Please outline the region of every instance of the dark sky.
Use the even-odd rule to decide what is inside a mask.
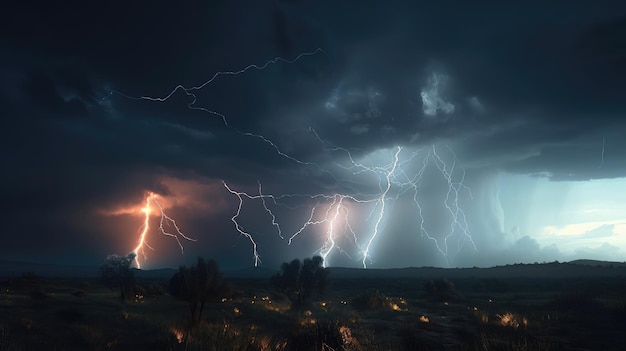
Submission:
[[[328,265],[383,268],[413,266],[489,266],[497,264],[589,258],[624,261],[626,250],[626,5],[624,1],[294,1],[116,1],[8,2],[0,15],[0,135],[3,236],[0,258],[56,263],[99,264],[108,253],[126,254],[136,247],[143,218],[139,211],[150,191],[156,193],[163,209],[195,243],[182,239],[184,256],[175,240],[158,232],[159,216],[150,217],[148,258],[140,256],[143,267],[178,266],[200,255],[216,258],[226,268],[250,267],[255,263],[250,240],[235,229],[239,199],[226,188],[256,196],[261,185],[263,198],[245,198],[236,222],[255,240],[262,264],[271,268],[283,261],[322,253]],[[309,219],[313,223],[292,239]]]

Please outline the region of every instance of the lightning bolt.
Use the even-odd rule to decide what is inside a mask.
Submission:
[[[237,218],[240,216],[244,202],[243,197],[246,197],[250,199],[256,199],[263,198],[262,195],[257,196],[253,196],[248,194],[244,192],[238,192],[233,190],[223,181],[224,187],[232,194],[236,196],[239,200],[239,202],[236,213],[231,217],[231,220],[235,226],[235,228],[241,235],[245,237],[251,242],[253,254],[254,262],[254,266],[257,267],[260,263],[260,257],[257,250],[257,244],[254,239],[253,235],[247,231],[238,223]]]
[[[471,236],[465,213],[461,207],[459,202],[463,194],[471,195],[471,190],[464,184],[465,172],[457,169],[456,156],[450,147],[444,147],[452,156],[452,162],[446,162],[434,144],[428,148],[421,149],[403,156],[404,148],[398,146],[394,149],[390,162],[371,166],[356,160],[348,150],[340,147],[332,147],[327,150],[345,152],[347,164],[341,165],[341,169],[349,170],[354,177],[373,173],[379,180],[379,191],[372,194],[348,194],[344,193],[322,194],[262,194],[260,183],[258,195],[234,190],[224,182],[225,188],[239,199],[236,214],[231,218],[237,230],[253,244],[253,251],[255,266],[259,263],[256,243],[252,234],[244,229],[237,220],[242,215],[245,199],[251,201],[260,200],[272,223],[281,239],[287,238],[288,246],[300,235],[315,226],[326,225],[323,245],[317,250],[327,266],[329,255],[336,250],[351,258],[347,251],[337,243],[337,239],[342,234],[361,251],[361,264],[365,269],[371,258],[371,250],[377,238],[384,229],[383,224],[388,213],[389,202],[395,200],[409,192],[413,192],[412,199],[417,211],[419,232],[431,242],[447,262],[451,253],[449,242],[456,239],[456,255],[468,241],[475,251],[476,246]],[[441,202],[449,216],[449,231],[436,235],[428,229],[427,220],[422,211],[420,196],[424,173],[429,165],[434,165],[447,185],[447,190]],[[302,206],[289,206],[282,200],[295,198],[312,203],[308,217],[299,228],[288,237],[284,236],[275,207],[279,206],[293,210]],[[351,208],[347,204],[371,206],[366,221],[373,223],[369,235],[358,235],[353,228],[350,216]],[[424,155],[421,162],[415,162],[420,155]],[[418,164],[417,170],[412,170],[410,166]],[[342,228],[337,224],[341,219],[344,223]],[[269,204],[275,205],[270,208]]]
[[[187,87],[181,84],[176,85],[167,95],[161,97],[139,96],[131,96],[116,90],[111,90],[107,96],[103,97],[103,100],[114,94],[133,100],[143,100],[163,103],[170,99],[177,91],[181,91],[191,98],[191,102],[187,103],[187,108],[191,110],[197,110],[205,112],[220,118],[225,126],[242,135],[258,138],[275,150],[277,154],[299,164],[319,167],[313,163],[302,161],[294,157],[283,152],[276,143],[262,135],[240,130],[228,123],[226,115],[205,107],[197,105],[197,97],[196,92],[201,90],[215,81],[219,76],[234,76],[243,74],[251,70],[256,70],[260,71],[280,62],[287,64],[293,64],[306,57],[321,54],[323,54],[331,63],[332,61],[329,56],[322,48],[318,48],[311,52],[302,53],[290,60],[279,57],[266,61],[263,65],[252,64],[238,70],[232,71],[218,71],[209,79],[197,86]]]
[[[146,238],[150,228],[150,218],[153,213],[153,205],[157,207],[154,210],[160,215],[160,219],[158,231],[162,234],[174,238],[178,244],[183,254],[184,248],[179,238],[194,242],[197,240],[185,235],[181,230],[174,219],[173,219],[166,214],[158,199],[158,195],[152,192],[149,192],[146,197],[145,204],[141,211],[144,215],[144,221],[140,229],[140,236],[137,245],[132,252],[136,254],[141,253],[145,260],[147,259],[147,255],[145,251],[145,247],[154,250],[148,243]],[[138,269],[142,268],[138,258],[136,258],[136,263]],[[166,226],[173,228],[175,230],[173,233],[166,230]]]
[[[433,145],[431,154],[436,166],[440,171],[447,183],[448,189],[443,203],[451,217],[450,226],[450,230],[444,238],[442,247],[435,239],[437,248],[444,256],[447,261],[448,253],[448,241],[455,234],[455,229],[459,229],[462,234],[461,239],[458,241],[457,254],[460,250],[465,239],[470,242],[475,250],[476,246],[470,234],[465,213],[459,205],[459,200],[460,192],[464,190],[468,192],[470,197],[472,196],[470,189],[464,185],[465,175],[464,169],[461,172],[460,180],[454,181],[453,176],[456,165],[456,155],[448,146],[447,148],[453,156],[452,164],[448,167],[446,163],[439,155],[436,148]],[[432,240],[427,231],[422,227],[423,232]]]
[[[367,260],[371,245],[378,234],[380,228],[380,224],[385,214],[386,201],[386,197],[389,192],[391,188],[392,182],[391,178],[395,172],[398,162],[398,156],[402,149],[401,147],[397,147],[397,150],[394,155],[394,160],[391,168],[385,177],[386,179],[386,185],[385,189],[381,193],[380,197],[378,201],[380,208],[375,224],[373,232],[364,249],[362,263],[364,268],[367,268],[366,261]]]
[[[263,135],[237,129],[229,123],[225,115],[197,104],[197,92],[212,83],[220,76],[243,74],[251,70],[263,70],[271,65],[279,63],[292,64],[305,57],[320,54],[328,55],[319,47],[316,51],[301,54],[291,60],[276,57],[262,65],[253,64],[239,70],[218,72],[200,85],[188,87],[178,83],[167,95],[160,97],[141,96],[135,97],[113,90],[108,95],[116,94],[128,99],[149,101],[162,103],[170,99],[176,92],[181,91],[192,99],[187,105],[187,109],[203,111],[220,118],[223,124],[242,135],[258,138],[268,145],[279,155],[301,165],[312,166],[330,175],[347,192],[308,194],[265,194],[259,181],[257,194],[238,191],[223,181],[224,188],[238,199],[237,209],[231,218],[235,230],[251,243],[254,267],[258,266],[261,261],[253,231],[245,227],[239,222],[248,201],[259,201],[271,220],[271,225],[281,239],[287,238],[287,246],[291,244],[298,236],[314,227],[325,226],[323,243],[317,251],[324,259],[324,265],[328,265],[328,258],[335,250],[352,258],[339,242],[342,234],[360,251],[362,267],[367,268],[367,262],[372,260],[371,252],[378,237],[382,235],[385,219],[388,215],[390,203],[411,192],[418,220],[419,233],[433,243],[437,251],[448,261],[450,253],[449,245],[452,240],[457,239],[457,254],[467,241],[476,249],[468,225],[466,216],[459,203],[462,195],[467,194],[471,197],[471,191],[465,184],[465,171],[456,167],[456,156],[450,147],[445,147],[452,156],[452,162],[447,162],[434,144],[430,147],[406,152],[402,146],[394,147],[389,161],[380,163],[360,161],[347,149],[330,145],[322,139],[314,129],[310,129],[327,153],[338,153],[342,155],[344,162],[335,162],[338,169],[349,173],[346,179],[329,168],[322,167],[315,163],[299,159],[282,151],[276,143]],[[447,191],[442,201],[449,217],[449,230],[442,234],[429,231],[420,197],[425,172],[429,165],[434,165],[447,185]],[[189,240],[193,240],[183,235],[173,220],[164,213],[156,198],[150,195],[146,201],[146,218],[136,251],[143,251],[143,245],[149,247],[145,241],[151,202],[155,203],[161,213],[161,233],[175,238],[182,249],[179,236]],[[304,207],[310,207],[308,218],[289,235],[285,235],[278,210],[299,210]],[[364,208],[370,210],[365,222],[372,224],[371,230],[357,233],[351,223],[353,207]],[[371,175],[377,184],[377,190],[372,193],[362,193],[355,190],[356,178],[367,177],[371,181]],[[168,233],[163,228],[163,222],[171,223],[176,229],[176,233]],[[299,202],[296,206],[288,205],[293,201]],[[420,162],[416,159],[425,154]]]

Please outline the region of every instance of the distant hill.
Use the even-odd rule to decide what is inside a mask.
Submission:
[[[385,269],[331,268],[331,277],[337,279],[394,279],[417,278],[425,279],[442,278],[452,278],[456,279],[471,278],[485,279],[490,278],[565,278],[588,277],[626,277],[626,264],[620,263],[585,260],[580,260],[566,263],[518,264],[492,267],[488,268],[440,268],[432,267]]]
[[[565,278],[588,277],[626,277],[626,263],[589,260],[577,260],[567,263],[517,264],[484,268],[454,268],[416,267],[389,269],[367,269],[334,267],[330,268],[331,279],[397,279],[416,278],[420,279],[447,278],[461,279],[466,278]],[[19,276],[26,272],[30,272],[43,277],[92,278],[97,278],[100,274],[97,266],[89,266],[46,264],[0,260],[0,277],[10,277]],[[259,267],[235,270],[223,270],[224,278],[237,279],[267,279],[279,270]],[[151,270],[135,270],[135,276],[139,278],[154,279],[168,279],[175,273],[177,269],[166,268]]]
[[[626,262],[611,262],[607,261],[589,260],[582,259],[580,260],[576,260],[568,262],[572,264],[585,265],[592,266],[611,267],[626,267]]]
[[[46,264],[16,261],[0,260],[0,277],[15,277],[20,276],[24,273],[33,273],[42,277],[84,278],[98,278],[100,275],[99,266],[93,266],[68,265],[54,264]],[[232,270],[224,270],[223,274],[225,278],[267,279],[278,271],[265,268],[259,267],[257,268],[251,268]],[[178,270],[170,268],[164,268],[160,269],[149,270],[133,269],[135,277],[149,279],[168,279]]]
[[[47,264],[27,262],[0,260],[0,277],[12,277],[19,276],[26,272],[35,274],[44,277],[64,277],[89,278],[98,276],[99,272],[98,267],[94,266],[65,265],[57,264]]]

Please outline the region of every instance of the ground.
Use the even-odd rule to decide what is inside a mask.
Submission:
[[[25,275],[17,278],[0,279],[2,291],[0,295],[0,350],[306,350],[622,350],[626,339],[626,277],[544,278],[467,278],[451,279],[445,284],[443,279],[334,279],[324,295],[316,295],[304,306],[292,309],[288,300],[271,289],[267,279],[232,279],[233,292],[231,296],[207,305],[202,321],[196,325],[190,324],[188,305],[166,294],[167,279],[139,279],[136,284],[141,287],[132,299],[123,302],[118,299],[119,292],[109,290],[95,279],[47,278]],[[434,292],[426,288],[431,280],[443,287]]]

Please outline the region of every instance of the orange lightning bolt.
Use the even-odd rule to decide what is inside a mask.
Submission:
[[[149,228],[150,217],[153,212],[152,203],[156,206],[160,215],[159,231],[161,234],[175,238],[182,252],[184,252],[184,248],[179,238],[179,236],[189,241],[195,241],[197,240],[184,235],[176,223],[177,222],[166,214],[158,200],[158,195],[152,192],[149,192],[146,198],[145,205],[140,211],[145,215],[143,224],[140,228],[141,232],[137,246],[134,248],[133,252],[137,254],[141,252],[145,260],[147,256],[144,249],[144,246],[154,250],[147,242],[146,238],[150,227]],[[173,234],[165,229],[164,224],[175,229]],[[136,258],[136,262],[137,268],[141,268],[141,266],[138,258]]]

